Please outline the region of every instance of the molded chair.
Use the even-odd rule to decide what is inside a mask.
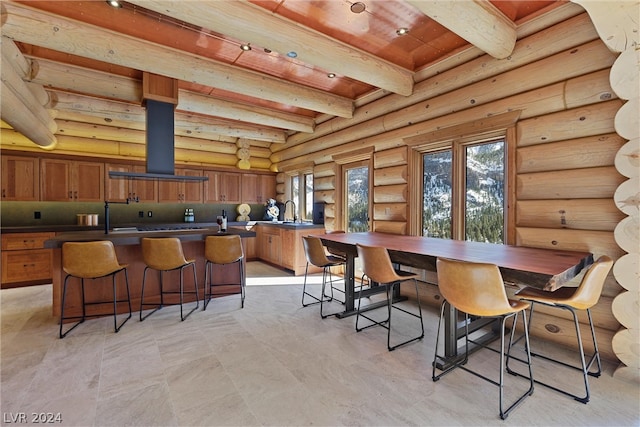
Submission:
[[[363,285],[359,288],[358,305],[356,317],[356,331],[359,332],[365,329],[375,326],[381,326],[387,329],[387,345],[389,352],[398,347],[424,338],[424,327],[417,282],[418,275],[413,273],[394,269],[387,249],[383,247],[361,245],[357,244],[358,257],[361,259],[363,275]],[[388,314],[386,320],[378,321],[364,314],[361,305],[365,276],[369,279],[370,289],[372,282],[378,284],[382,289],[386,290],[387,306]],[[394,308],[419,319],[421,334],[391,346],[391,326],[392,310]],[[418,314],[409,311],[393,303],[394,287],[399,286],[402,282],[408,280],[413,280],[415,286],[418,309]],[[361,328],[359,326],[360,316],[373,323]]]
[[[142,321],[165,305],[164,298],[164,294],[179,294],[180,314],[182,322],[194,311],[199,307],[198,287],[197,284],[195,260],[187,260],[184,255],[181,242],[178,238],[172,238],[142,238],[141,241],[143,259],[146,265],[143,274],[143,279],[141,293],[140,316],[140,321]],[[144,292],[147,273],[148,269],[158,270],[159,274],[160,294],[160,303],[144,303]],[[193,270],[194,292],[185,292],[188,294],[195,294],[196,298],[196,304],[194,308],[185,315],[183,314],[184,288],[184,269],[190,266]],[[179,287],[179,291],[164,291],[163,280],[163,273],[174,270],[179,270],[180,280]],[[143,317],[142,311],[145,306],[157,306],[154,310],[147,314]]]
[[[529,306],[528,302],[508,300],[500,271],[496,265],[483,263],[475,263],[439,258],[436,263],[439,289],[444,299],[441,308],[441,312],[438,328],[432,374],[432,378],[434,382],[457,367],[462,369],[499,387],[499,413],[501,419],[506,419],[510,412],[523,402],[525,398],[533,393],[534,385],[531,367],[531,358],[528,345],[529,341],[528,329],[526,325],[526,310]],[[513,326],[511,331],[508,349],[510,350],[513,339],[518,313],[522,313],[525,320],[524,336],[527,343],[526,351],[527,361],[518,360],[527,364],[529,372],[529,389],[505,410],[503,406],[505,359],[505,332],[507,319],[513,318]],[[465,314],[465,353],[463,358],[451,362],[437,355],[440,335],[440,326],[445,313],[445,307],[447,303]],[[500,373],[498,382],[464,366],[468,362],[470,342],[474,344],[499,353],[500,357]],[[500,319],[500,350],[496,350],[469,338],[469,332],[470,316]],[[440,374],[436,375],[437,362],[450,363]],[[507,352],[506,359],[514,358]]]
[[[321,318],[325,318],[333,314],[325,315],[323,311],[323,304],[333,300],[334,296],[333,292],[335,288],[334,283],[341,279],[334,279],[331,272],[331,268],[337,266],[344,265],[346,261],[341,257],[333,255],[327,255],[325,248],[320,238],[313,236],[303,236],[303,244],[307,261],[305,271],[305,276],[303,286],[302,303],[303,307],[319,303]],[[322,283],[320,297],[318,297],[308,292],[306,288],[309,268],[310,264],[323,269]],[[326,290],[327,283],[330,287],[331,295],[327,297]],[[312,298],[313,302],[309,302],[305,303],[305,296]]]
[[[113,299],[113,308],[114,330],[117,334],[120,329],[131,317],[131,304],[127,270],[127,265],[120,265],[117,259],[114,246],[111,241],[92,241],[90,242],[67,242],[62,245],[62,257],[63,269],[67,274],[64,280],[61,307],[61,314],[59,335],[62,339],[72,330],[84,321],[86,317],[94,317],[99,315],[87,316],[86,311],[86,306],[91,305],[111,303],[110,301],[85,302],[85,279],[96,279],[112,275]],[[82,316],[72,316],[68,317],[64,316],[68,281],[72,277],[81,279]],[[117,300],[116,274],[120,272],[124,272],[127,295],[127,299]],[[128,302],[129,314],[118,326],[117,321],[117,306],[118,302]],[[63,333],[63,321],[72,319],[81,319],[72,326]]]
[[[239,270],[241,302],[241,307],[244,308],[246,282],[245,271],[245,259],[241,239],[239,235],[222,235],[220,236],[207,236],[205,240],[205,256],[206,260],[205,267],[205,288],[203,302],[203,311],[205,310],[209,302],[213,296],[213,287],[229,287],[230,284],[212,284],[213,270],[214,265],[237,264]],[[222,292],[215,294],[219,296],[235,294],[238,292]]]
[[[555,291],[551,292],[529,287],[524,288],[515,295],[531,304],[529,323],[531,325],[535,303],[546,306],[569,311],[573,317],[578,345],[581,366],[580,367],[531,351],[532,355],[582,372],[584,381],[585,396],[581,397],[546,383],[536,380],[535,382],[571,397],[578,401],[586,404],[590,399],[589,376],[599,377],[601,373],[601,363],[590,309],[598,302],[607,276],[613,264],[613,260],[607,256],[601,256],[596,262],[589,267],[578,287],[562,287]],[[594,352],[589,361],[585,362],[584,348],[581,336],[579,322],[576,310],[586,310],[594,347]],[[598,371],[590,372],[595,360]]]

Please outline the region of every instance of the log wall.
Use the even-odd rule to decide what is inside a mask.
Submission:
[[[339,188],[339,165],[332,160],[337,153],[373,147],[372,226],[374,230],[400,234],[412,233],[412,217],[419,209],[420,178],[412,175],[412,159],[419,155],[406,140],[414,141],[442,129],[478,122],[511,111],[520,111],[515,134],[515,201],[511,205],[515,211],[514,239],[517,245],[591,251],[596,257],[605,254],[617,260],[625,254],[614,238],[614,230],[624,215],[614,205],[614,192],[626,179],[615,167],[616,154],[625,144],[625,139],[616,134],[614,120],[623,103],[612,90],[609,81],[610,70],[617,56],[600,39],[588,15],[582,14],[520,40],[509,60],[500,61],[485,56],[462,63],[448,70],[441,70],[417,84],[413,97],[390,95],[357,109],[352,120],[334,119],[318,125],[314,134],[297,134],[289,137],[286,143],[275,147],[271,158],[283,172],[291,165],[314,160],[315,200],[327,202],[327,229],[342,228],[334,216]],[[602,298],[593,311],[602,356],[610,360],[618,360],[611,341],[620,327],[620,321],[612,314],[612,302],[623,290],[612,273],[607,280]],[[572,346],[571,321],[554,312],[544,312],[531,333]],[[437,305],[441,300],[436,286],[425,284],[422,289],[424,300]],[[435,281],[433,275],[423,271],[423,279],[427,282]],[[558,328],[544,328],[547,323]]]

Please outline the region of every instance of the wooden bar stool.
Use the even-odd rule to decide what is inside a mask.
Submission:
[[[578,287],[564,287],[552,292],[545,291],[535,288],[527,287],[519,291],[516,296],[531,304],[529,323],[531,325],[535,303],[546,306],[569,311],[573,318],[576,334],[581,365],[580,367],[531,351],[532,355],[582,372],[584,382],[585,396],[578,396],[544,382],[536,380],[535,382],[571,397],[578,401],[586,404],[590,399],[589,376],[599,377],[601,373],[601,364],[591,312],[591,308],[598,302],[607,276],[613,264],[613,260],[607,256],[601,256],[596,262],[589,267]],[[579,321],[575,310],[586,310],[594,347],[594,352],[587,364],[585,360],[584,348],[581,336]],[[594,372],[590,372],[592,366],[595,361],[598,369]]]
[[[245,260],[241,238],[237,235],[223,235],[219,236],[207,236],[205,240],[205,256],[206,260],[205,267],[205,289],[203,299],[203,311],[206,310],[207,306],[213,296],[213,287],[228,287],[236,284],[215,284],[211,283],[213,276],[213,269],[214,265],[218,265],[237,264],[239,272],[239,280],[241,299],[241,308],[244,308],[246,281],[244,264]],[[223,292],[215,294],[219,296],[237,294],[237,292]]]
[[[64,280],[61,307],[61,314],[59,335],[62,339],[72,330],[84,321],[86,317],[94,317],[102,315],[86,315],[86,305],[113,303],[114,330],[116,334],[131,316],[131,304],[127,271],[127,265],[120,265],[117,259],[114,246],[111,241],[92,241],[90,242],[67,242],[62,245],[62,259],[63,269],[67,274]],[[97,279],[112,275],[113,301],[105,301],[85,302],[85,279]],[[72,316],[68,317],[64,315],[68,281],[72,277],[80,278],[81,286],[82,316]],[[126,299],[117,300],[116,274],[120,272],[124,272],[127,295]],[[128,302],[129,314],[118,326],[117,321],[117,306],[118,302]],[[63,326],[64,320],[79,319],[80,320],[63,333]]]
[[[361,245],[357,244],[358,257],[361,259],[363,273],[363,284],[365,275],[372,282],[384,287],[386,291],[388,316],[384,321],[377,321],[364,314],[361,305],[362,295],[364,286],[360,287],[356,320],[356,331],[358,332],[373,326],[381,326],[387,329],[387,345],[389,352],[398,347],[414,341],[424,338],[424,327],[420,300],[417,283],[417,275],[409,272],[394,269],[387,249],[383,247]],[[396,309],[419,319],[421,332],[420,335],[408,339],[392,346],[390,338],[391,334],[391,327],[392,309]],[[418,314],[413,313],[394,304],[393,299],[394,287],[407,280],[413,280],[415,286],[418,309]],[[373,323],[362,328],[358,326],[360,317],[363,317]]]
[[[305,276],[303,285],[302,302],[303,307],[320,303],[320,310],[321,318],[326,318],[332,314],[325,315],[323,311],[323,303],[333,300],[334,283],[341,279],[333,279],[331,271],[331,267],[339,266],[345,264],[345,259],[341,257],[333,255],[327,255],[325,248],[320,238],[312,236],[303,236],[303,244],[307,261],[305,271]],[[306,288],[307,284],[308,272],[310,264],[323,269],[322,283],[320,297],[318,297],[308,292]],[[331,296],[326,295],[326,288],[327,284],[330,286]],[[309,297],[314,301],[305,303],[305,296]]]
[[[532,379],[531,358],[528,346],[529,340],[528,327],[524,327],[524,335],[527,345],[526,352],[527,360],[522,362],[527,364],[529,372],[529,389],[517,399],[507,409],[503,409],[504,376],[505,368],[505,332],[507,319],[513,318],[513,326],[511,331],[508,349],[511,349],[518,314],[522,313],[526,323],[526,310],[529,306],[528,302],[508,300],[502,277],[497,266],[492,264],[466,262],[442,258],[438,258],[436,262],[439,289],[444,299],[442,303],[435,348],[435,353],[432,369],[432,378],[434,382],[457,367],[462,369],[499,387],[499,413],[501,419],[506,419],[509,413],[534,392],[534,383]],[[464,313],[465,337],[465,352],[464,357],[452,362],[438,356],[438,346],[442,321],[447,303],[459,311]],[[469,355],[469,343],[500,353],[500,373],[498,382],[466,367]],[[500,350],[496,350],[470,338],[469,333],[470,316],[489,318],[495,318],[500,320]],[[452,363],[437,376],[435,372],[438,362]],[[510,358],[515,358],[506,353],[507,363]]]
[[[197,284],[195,260],[187,260],[184,255],[181,243],[178,238],[142,238],[141,241],[143,259],[146,265],[143,273],[143,277],[141,293],[140,316],[140,321],[142,321],[165,305],[164,300],[164,294],[174,294],[179,293],[180,297],[180,315],[182,322],[194,311],[199,307],[198,287]],[[153,303],[144,303],[144,293],[147,271],[149,269],[158,270],[159,274],[160,294],[160,300],[159,304]],[[184,286],[184,269],[190,265],[193,270],[194,292],[187,292],[187,294],[195,294],[196,298],[196,306],[184,316],[183,312]],[[168,271],[179,270],[180,278],[179,291],[164,291],[163,286],[163,273]],[[143,317],[142,311],[144,306],[157,306],[155,309]]]

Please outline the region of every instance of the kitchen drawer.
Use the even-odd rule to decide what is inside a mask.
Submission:
[[[16,233],[4,234],[1,236],[2,246],[1,245],[3,251],[27,250],[30,249],[40,249],[44,247],[44,242],[54,237],[54,233],[48,232],[44,232],[40,233]]]
[[[40,249],[38,250],[8,251],[2,251],[2,283],[28,282],[49,279],[52,277],[52,250],[48,249]]]

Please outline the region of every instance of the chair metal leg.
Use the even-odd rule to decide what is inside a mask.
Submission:
[[[533,394],[534,388],[534,384],[531,363],[531,354],[527,348],[527,361],[522,361],[510,355],[510,350],[513,344],[513,331],[515,328],[518,313],[499,316],[501,321],[500,327],[501,331],[500,338],[500,350],[496,350],[469,339],[469,315],[465,313],[465,353],[464,358],[456,361],[445,369],[440,374],[436,375],[436,368],[439,357],[437,353],[441,327],[446,301],[442,302],[441,311],[436,340],[436,347],[434,359],[432,367],[432,378],[434,382],[454,369],[459,368],[499,387],[499,415],[503,420],[529,396]],[[504,409],[504,371],[510,372],[508,368],[508,363],[509,359],[514,359],[527,364],[529,372],[529,386],[528,390],[517,398],[508,408]],[[464,366],[468,361],[469,349],[470,342],[500,354],[500,373],[498,382],[486,376],[472,370]],[[505,345],[506,320],[511,317],[514,317],[513,326],[509,340],[508,351],[506,355],[504,351]],[[525,326],[525,341],[529,342],[528,326]],[[523,310],[523,314],[526,324],[526,317]]]
[[[180,307],[181,321],[183,321],[196,310],[199,306],[199,301],[197,285],[196,271],[195,267],[195,263],[191,263],[180,267]],[[195,307],[190,310],[186,315],[183,315],[184,286],[184,269],[189,266],[191,266],[193,270],[194,282],[196,299],[196,303]]]
[[[59,338],[62,339],[63,338],[80,324],[84,322],[86,317],[85,305],[84,284],[84,279],[81,278],[81,288],[82,310],[82,315],[79,321],[77,322],[63,333],[63,326],[65,318],[64,313],[66,298],[68,279],[73,276],[67,275],[65,278],[63,286],[63,291],[61,305],[61,313],[59,333]],[[78,318],[79,317],[75,316],[68,319]]]
[[[577,401],[585,404],[589,402],[590,398],[590,389],[588,377],[590,376],[597,377],[601,375],[601,362],[599,353],[591,314],[588,308],[587,313],[593,341],[594,345],[594,353],[586,363],[583,342],[581,336],[579,322],[576,311],[571,307],[557,304],[553,305],[541,302],[528,300],[531,304],[529,323],[530,326],[533,316],[534,304],[541,304],[562,309],[567,310],[572,314],[576,335],[580,360],[580,366],[576,366],[548,356],[531,351],[531,356],[540,358],[582,372],[585,392],[585,396],[580,396],[550,384],[534,379],[534,382],[572,398]],[[598,369],[594,372],[590,372],[592,366],[595,361]],[[524,376],[521,374],[508,370],[513,375]]]
[[[324,295],[325,273],[323,268],[323,285],[321,294],[320,298],[306,291],[308,273],[309,265],[308,261],[305,268],[305,277],[303,282],[302,305],[304,307],[320,303],[324,300],[327,301],[331,301],[331,298],[325,300]],[[305,295],[313,299],[315,301],[305,303]]]
[[[213,296],[212,288],[216,286],[223,286],[223,284],[214,284],[212,283],[214,272],[214,266],[220,264],[216,264],[210,261],[205,261],[205,275],[203,301],[203,311],[205,311]],[[243,308],[246,294],[246,280],[245,273],[244,258],[234,261],[239,267],[239,282],[241,298],[241,308]],[[228,293],[218,293],[218,295],[225,295]],[[227,294],[237,294],[237,292]],[[235,283],[231,285],[236,285]]]
[[[146,275],[149,267],[145,267],[143,274],[143,278],[141,290],[141,298],[140,307],[139,320],[142,321],[163,307],[163,276],[162,271],[159,271],[160,295],[161,300],[159,305],[151,303],[144,303],[144,292],[146,280]],[[156,306],[156,308],[144,316],[142,314],[144,306],[149,306],[147,305],[152,305]]]
[[[424,336],[424,326],[417,283],[416,279],[413,279],[415,285],[416,295],[418,307],[418,314],[413,313],[400,307],[393,305],[393,286],[400,286],[400,282],[396,282],[391,285],[388,289],[387,300],[388,298],[389,323],[387,344],[389,352],[399,347],[414,341],[421,340]],[[420,335],[409,339],[393,346],[392,347],[390,343],[391,323],[391,314],[392,308],[394,308],[412,316],[420,319],[421,331]]]
[[[127,293],[127,299],[129,310],[129,314],[119,326],[117,324],[117,304],[119,301],[117,300],[116,283],[116,275],[115,272],[112,276],[113,291],[114,303],[113,301],[114,309],[114,330],[116,334],[121,328],[132,316],[129,287],[128,282],[128,277],[126,269],[123,271],[125,276],[125,280]]]

